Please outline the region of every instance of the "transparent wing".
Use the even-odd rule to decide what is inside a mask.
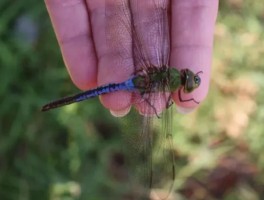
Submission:
[[[134,117],[135,113],[130,114],[134,120],[133,127],[128,123],[124,132],[125,144],[128,144],[124,150],[125,154],[125,160],[128,171],[129,189],[136,199],[150,199],[150,194],[151,188],[158,189],[163,192],[154,192],[162,199],[168,196],[172,189],[173,182],[175,175],[173,150],[171,130],[172,110],[167,110],[162,114],[161,119],[155,115],[165,108],[168,100],[168,94],[165,92],[168,85],[160,85],[160,92],[157,93],[153,91],[143,94],[134,94],[133,96],[135,105],[140,113],[149,116],[140,116]],[[168,0],[108,0],[106,3],[106,14],[107,22],[106,24],[107,40],[109,48],[113,49],[113,54],[119,56],[121,60],[132,59],[135,71],[135,76],[139,73],[147,73],[148,67],[161,67],[168,64],[169,60],[169,39]]]
[[[146,165],[145,176],[149,178],[149,187],[151,188],[150,199],[167,199],[171,194],[173,189],[173,185],[175,177],[174,150],[173,144],[172,127],[172,123],[173,111],[171,107],[162,112],[159,116],[159,118],[155,115],[151,117],[145,117],[143,126],[147,126],[142,129],[141,136],[144,142],[144,147],[146,154]],[[160,85],[164,92],[162,92],[150,95],[150,104],[157,105],[161,103],[169,101],[169,94],[165,92],[165,88],[169,86],[166,85]],[[149,113],[154,109],[150,106],[146,106],[147,112]],[[146,139],[149,141],[144,141]],[[145,183],[146,187],[148,185]]]
[[[126,193],[133,197],[132,199],[142,199],[146,200],[150,199],[150,193],[152,185],[152,159],[153,139],[152,124],[153,120],[149,117],[139,116],[137,112],[133,112],[129,114],[131,118],[127,118],[127,124],[124,125],[123,133],[122,131],[124,142],[124,149],[125,165],[127,169],[128,175],[128,181],[126,184],[128,185]],[[130,119],[134,119],[132,123]]]
[[[169,58],[169,53],[170,48],[169,43],[169,29],[168,12],[168,8],[169,0],[153,0],[149,1],[135,0],[130,0],[130,5],[132,16],[132,30],[134,30],[135,34],[133,32],[133,52],[136,68],[137,69],[142,69],[142,59],[144,62],[146,67],[153,65],[157,67],[161,67],[163,65],[168,64]]]
[[[175,178],[175,156],[174,154],[175,150],[173,144],[172,126],[173,116],[173,110],[171,107],[162,112],[160,118],[154,118],[154,127],[157,127],[154,133],[152,156],[152,184],[153,192],[151,193],[153,198],[159,197],[161,199],[166,199],[172,195],[173,186]],[[165,93],[165,88],[170,86],[164,85],[160,86],[164,89],[164,93],[160,93],[159,99],[163,99],[167,101],[168,104],[170,104],[170,98],[168,93]]]
[[[131,18],[131,14],[129,10],[128,0],[106,0],[105,3],[106,27],[105,25],[106,40],[108,51],[113,57],[117,62],[123,62],[120,64],[127,64],[134,69],[133,57],[132,52],[132,35]],[[126,62],[128,63],[123,63]]]
[[[129,119],[122,132],[123,139],[125,140],[124,145],[125,166],[127,171],[128,177],[126,184],[128,185],[126,193],[132,195],[137,199],[167,199],[172,193],[175,176],[174,153],[171,125],[172,127],[172,109],[170,108],[162,113],[158,119],[155,115],[146,117],[140,116],[135,112],[130,113],[130,118],[133,122]],[[146,106],[145,109],[150,109],[151,107]],[[145,112],[152,112],[148,110]]]
[[[143,126],[141,134],[141,139],[143,142],[142,153],[145,153],[146,164],[144,169],[145,177],[148,177],[149,182],[144,183],[146,187],[148,185],[155,190],[151,194],[162,199],[168,198],[171,193],[175,177],[174,154],[172,135],[172,109],[166,109],[158,119],[155,114],[158,114],[166,107],[169,100],[169,94],[164,91],[169,91],[169,85],[164,84],[158,86],[162,92],[145,94],[143,96],[144,101],[141,104],[141,106],[137,106],[141,112],[151,116],[143,118]],[[134,58],[140,58],[140,55],[144,54],[143,59],[148,59],[147,66],[152,65],[156,67],[161,67],[168,64],[170,51],[169,45],[170,41],[169,40],[168,1],[161,0],[145,1],[136,0],[131,2],[133,20],[133,29],[137,32],[137,37],[135,41],[143,41],[144,48],[139,45],[135,48],[133,48]],[[134,60],[137,69],[141,69],[140,61]],[[145,10],[148,7],[150,11],[155,10],[154,14]],[[142,1],[146,4],[144,6],[140,5]],[[144,52],[142,53],[139,51],[141,48]],[[147,20],[142,22],[142,18]]]
[[[136,73],[154,65],[157,67],[168,64],[169,60],[170,47],[169,34],[168,8],[169,0],[150,0],[146,1],[138,0],[106,0],[106,33],[108,46],[115,56],[117,55],[123,60],[132,59],[135,70]]]

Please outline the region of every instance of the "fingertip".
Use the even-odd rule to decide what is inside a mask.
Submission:
[[[177,92],[173,93],[172,97],[177,106],[182,110],[181,108],[183,108],[190,110],[193,110],[199,107],[204,100],[205,100],[208,93],[209,87],[209,73],[207,72],[203,72],[205,73],[200,74],[201,82],[200,86],[190,93],[185,93],[181,87]]]
[[[92,89],[97,87],[97,84],[96,75],[93,76],[91,75],[96,73],[89,73],[85,74],[79,69],[71,70],[67,67],[70,75],[71,81],[72,79],[73,84],[81,90],[85,90]],[[87,70],[92,69],[92,68],[87,67]]]
[[[200,1],[192,0],[188,1],[180,0],[172,3],[172,26],[171,49],[170,65],[175,66],[178,70],[189,68],[194,74],[200,71],[204,72],[200,74],[201,82],[200,86],[191,93],[177,92],[173,95],[173,99],[178,106],[182,108],[194,109],[197,108],[206,97],[208,92],[212,58],[213,42],[215,20],[217,15],[217,9],[218,1]]]
[[[94,87],[96,87],[97,81],[97,65],[98,61],[97,61],[93,45],[88,37],[84,36],[81,36],[72,41],[69,41],[66,43],[61,44],[61,48],[64,62],[68,71],[73,82],[79,89],[84,90],[90,89]]]
[[[131,106],[130,106],[126,108],[121,110],[111,110],[110,108],[110,113],[115,117],[123,117],[127,115],[130,111],[131,110]]]
[[[104,107],[112,111],[113,113],[125,110],[131,106],[131,93],[127,92],[120,91],[116,92],[103,95],[99,97],[100,101]]]

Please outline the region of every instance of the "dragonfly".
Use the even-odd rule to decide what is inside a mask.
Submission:
[[[173,183],[175,178],[175,172],[172,133],[172,109],[169,107],[173,104],[172,97],[172,93],[177,93],[181,102],[185,102],[192,101],[198,104],[200,103],[194,98],[184,99],[182,93],[190,93],[200,86],[201,82],[200,75],[203,71],[195,72],[188,68],[178,69],[169,65],[170,42],[168,12],[169,0],[152,0],[148,1],[132,0],[108,0],[106,3],[106,30],[110,30],[107,36],[108,47],[114,49],[119,48],[123,48],[120,54],[120,60],[131,57],[133,61],[134,73],[126,80],[122,82],[115,82],[104,85],[50,102],[42,107],[42,111],[46,111],[71,104],[87,100],[102,95],[119,91],[124,91],[131,92],[134,96],[134,105],[143,105],[143,117],[141,129],[135,147],[146,163],[142,169],[135,170],[135,174],[143,181],[147,188],[151,188],[160,186],[159,181],[162,180],[162,175],[157,175],[157,173],[167,173],[166,177],[171,180],[166,193],[160,198],[163,199],[169,195],[173,187]],[[140,9],[142,2],[152,5],[151,19],[140,24],[140,13],[145,12]],[[158,134],[160,139],[159,143],[156,148],[154,147],[156,142],[152,126],[155,118],[161,119],[162,128]],[[161,116],[156,106],[156,101],[160,98],[165,99],[165,110]],[[155,158],[157,157],[162,160],[164,166],[155,170]],[[121,34],[129,36],[130,40],[123,43],[116,36]],[[151,28],[148,32],[143,29],[147,26]],[[154,116],[148,114],[154,112]]]
[[[140,75],[136,75],[133,77],[123,82],[119,83],[112,83],[102,86],[70,96],[53,101],[47,104],[42,107],[42,111],[47,111],[56,108],[90,99],[101,95],[113,92],[120,91],[138,92],[142,96],[147,93],[164,92],[174,92],[178,90],[179,96],[181,102],[189,101],[193,101],[199,103],[194,99],[183,99],[180,92],[182,88],[185,93],[190,93],[200,85],[201,81],[199,74],[201,72],[194,74],[190,69],[184,69],[179,71],[175,68],[170,68],[169,66],[165,65],[161,67],[154,66],[153,65],[151,69],[150,66],[145,73]],[[147,103],[151,106],[157,115],[158,116],[155,110],[155,107],[152,106],[151,102],[146,99]],[[159,86],[161,85],[166,85],[165,89]]]

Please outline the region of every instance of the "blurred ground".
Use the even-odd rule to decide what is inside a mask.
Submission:
[[[65,69],[53,31],[43,2],[32,0],[9,1],[1,0],[0,7],[0,105],[0,200],[48,199],[55,200],[92,199],[96,200],[118,199],[114,189],[118,186],[109,181],[113,178],[122,179],[121,172],[112,170],[111,165],[122,165],[122,158],[115,154],[121,144],[120,133],[122,129],[120,119],[112,117],[109,112],[100,105],[97,99],[82,103],[44,114],[39,111],[40,107],[53,97],[59,97],[78,92],[71,83]],[[181,200],[187,199],[194,200],[211,199],[236,200],[260,200],[264,198],[264,129],[264,5],[262,0],[228,0],[220,2],[220,10],[215,32],[215,46],[213,62],[211,85],[208,97],[197,111],[185,116],[178,114],[174,115],[174,135],[175,151],[177,155],[176,166],[175,198]]]

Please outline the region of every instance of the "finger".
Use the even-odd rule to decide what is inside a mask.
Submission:
[[[195,73],[203,70],[203,74],[199,74],[201,78],[201,85],[190,94],[181,93],[181,97],[186,100],[194,98],[196,101],[201,102],[206,96],[208,91],[209,85],[210,71],[212,55],[214,26],[216,19],[218,7],[218,0],[203,0],[199,1],[195,0],[176,0],[172,2],[172,21],[171,44],[171,54],[170,65],[180,69],[188,68]],[[180,102],[178,92],[173,95],[174,100],[179,107],[189,108],[193,109],[199,105],[193,101]]]
[[[96,85],[97,65],[97,61],[93,44],[91,31],[87,7],[85,0],[45,0],[48,11],[61,49],[66,66],[73,82],[81,89],[88,89]]]
[[[124,81],[131,77],[133,73],[134,69],[133,65],[131,48],[131,36],[128,31],[130,30],[128,28],[127,30],[123,24],[127,22],[122,9],[123,4],[119,3],[123,0],[96,0],[98,1],[91,0],[87,0],[87,2],[91,19],[91,23],[95,45],[96,50],[98,58],[98,85],[102,85],[110,83],[116,83]],[[112,111],[113,114],[116,110],[119,114],[121,110],[127,111],[130,106],[131,102],[131,93],[122,91],[112,93],[100,96],[101,101],[104,106]],[[129,25],[128,23],[124,25]]]

